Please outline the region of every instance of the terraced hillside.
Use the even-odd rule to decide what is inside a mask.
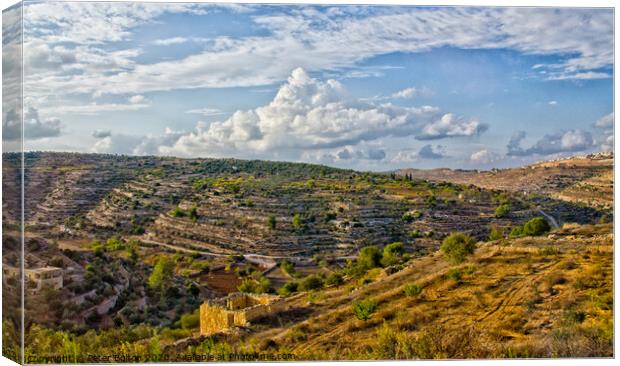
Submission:
[[[182,355],[216,353],[226,355],[257,351],[273,355],[286,353],[298,359],[331,359],[611,356],[611,284],[613,240],[612,211],[601,202],[612,202],[608,163],[590,158],[568,166],[554,162],[523,169],[533,174],[541,192],[493,188],[389,174],[359,172],[306,164],[226,159],[188,159],[57,153],[27,153],[25,165],[27,270],[62,269],[63,287],[41,291],[32,280],[27,290],[27,338],[45,340],[32,343],[31,354],[56,354],[59,350],[100,349],[103,354],[140,354],[140,361],[175,360]],[[201,302],[235,292],[276,293],[287,299],[289,311],[207,337],[198,335],[198,307]],[[15,262],[19,249],[15,219],[4,215],[4,266]],[[462,250],[463,263],[455,263],[439,249],[453,238],[460,238],[476,251]],[[8,193],[20,177],[15,164],[5,164],[3,185]],[[17,213],[18,201],[5,196],[4,212]],[[10,292],[17,283],[7,277],[3,291]],[[497,172],[503,181],[518,171]],[[4,334],[18,334],[7,322]],[[77,363],[83,353],[76,351],[72,355]],[[17,162],[9,153],[4,160]]]
[[[412,251],[424,248],[436,249],[443,237],[454,231],[464,231],[482,240],[488,235],[491,225],[507,228],[540,214],[540,209],[562,222],[594,222],[606,213],[592,208],[546,197],[529,197],[449,183],[430,183],[419,179],[393,178],[387,175],[356,172],[305,164],[215,159],[183,159],[148,157],[124,157],[89,154],[27,153],[25,162],[26,218],[30,232],[44,233],[46,237],[102,239],[116,235],[124,235],[148,244],[218,256],[237,254],[258,254],[279,257],[311,256],[316,253],[334,257],[353,256],[359,247],[372,243],[381,245],[402,240]],[[499,218],[494,212],[500,203],[511,203],[511,212]]]
[[[532,193],[543,194],[566,201],[586,204],[590,206],[608,209],[613,208],[613,154],[599,154],[577,157],[553,161],[545,161],[528,166],[510,169],[494,169],[490,171],[477,171],[442,169],[427,170],[407,169],[400,170],[396,174],[434,181],[446,181],[458,184],[473,184],[483,188],[495,189],[528,194]]]

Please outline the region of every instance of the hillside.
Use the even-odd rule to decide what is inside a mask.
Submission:
[[[611,356],[610,336],[613,245],[613,210],[601,202],[613,203],[610,162],[604,159],[576,159],[574,164],[550,162],[520,169],[492,172],[427,172],[429,179],[418,178],[420,171],[397,175],[351,171],[307,164],[229,159],[189,159],[58,153],[26,153],[25,167],[27,271],[59,271],[63,285],[49,289],[29,279],[26,290],[27,339],[35,340],[27,351],[33,354],[56,354],[57,350],[79,349],[72,353],[76,363],[87,349],[100,349],[102,354],[138,354],[140,360],[181,360],[185,355],[201,353],[229,355],[258,351],[271,355],[286,354],[299,359],[338,359]],[[239,291],[282,295],[289,310],[207,337],[198,335],[198,307],[202,302]],[[6,194],[3,203],[3,266],[14,268],[18,258],[17,221],[18,199]],[[459,264],[447,260],[439,247],[456,232],[477,248]],[[4,154],[3,192],[18,192],[19,175],[17,155]],[[530,173],[535,188],[525,194],[517,188],[509,189],[509,178],[518,176]],[[365,320],[356,319],[350,304],[366,299],[377,307]],[[3,290],[7,296],[18,289],[16,279],[6,277]],[[497,174],[498,179],[474,185],[474,174]],[[3,330],[9,340],[16,329],[5,321]],[[535,220],[545,223],[540,232],[530,232]]]
[[[537,163],[529,166],[509,169],[495,169],[488,171],[438,169],[428,170],[404,169],[397,172],[398,175],[406,175],[415,178],[450,182],[458,184],[470,184],[489,189],[497,189],[528,194],[545,194],[555,198],[571,202],[582,203],[592,206],[608,209],[613,208],[613,154],[595,154],[591,155]]]
[[[439,252],[410,261],[405,269],[391,275],[381,274],[371,284],[361,285],[353,281],[338,287],[296,296],[290,300],[296,310],[287,318],[279,317],[280,326],[273,326],[273,320],[266,320],[241,333],[218,337],[218,344],[240,351],[252,344],[256,351],[291,352],[297,359],[408,359],[516,357],[612,357],[613,329],[613,238],[610,225],[582,226],[569,226],[546,237],[527,238],[479,243],[475,254],[459,265],[452,264]],[[366,322],[355,318],[351,304],[362,299],[372,299],[378,307]],[[406,285],[415,283],[422,287],[421,295],[405,295]],[[449,273],[456,271],[461,275],[459,280]]]
[[[57,346],[77,350],[72,359],[77,362],[86,360],[82,351],[96,347],[102,355],[139,355],[139,361],[170,360],[199,360],[209,354],[212,360],[257,359],[291,359],[295,360],[498,358],[579,357],[613,357],[613,238],[610,224],[597,225],[569,225],[548,235],[478,243],[475,252],[462,263],[454,264],[440,252],[411,259],[402,270],[389,275],[386,270],[372,271],[374,280],[350,279],[339,285],[292,295],[286,300],[292,310],[264,318],[247,326],[207,337],[197,335],[197,330],[164,328],[158,331],[147,326],[123,327],[88,335],[67,337],[65,332],[45,331],[33,326],[29,337],[43,337],[47,341],[28,351],[54,354]],[[373,302],[377,307],[365,321],[355,317],[352,304],[360,300]],[[419,286],[420,291],[408,294],[406,289],[413,284]]]

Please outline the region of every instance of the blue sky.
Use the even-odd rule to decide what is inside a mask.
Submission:
[[[367,170],[383,170],[407,167],[491,168],[522,165],[536,160],[613,149],[613,12],[608,9],[496,8],[345,6],[216,6],[205,4],[120,3],[47,3],[28,3],[24,12],[24,94],[26,149],[205,157],[237,157],[311,162]],[[13,125],[6,111],[2,121],[5,132]]]

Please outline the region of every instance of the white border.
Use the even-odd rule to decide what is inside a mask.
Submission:
[[[321,4],[342,5],[347,4],[398,5],[413,5],[480,6],[492,7],[505,6],[538,7],[584,7],[589,8],[598,7],[615,8],[616,2],[608,0],[546,0],[541,5],[541,1],[477,0],[472,1],[458,0],[438,0],[434,1],[420,0],[387,1],[373,0],[290,0],[286,1],[276,0],[269,1],[261,0],[227,0],[209,1],[199,0],[193,1],[171,0],[132,0],[136,2],[166,2],[227,3],[264,4]],[[472,365],[476,364],[493,365],[497,364],[508,365],[526,365],[530,364],[561,365],[581,365],[585,363],[592,364],[611,365],[617,363],[612,359],[537,359],[535,360],[491,360],[449,361],[373,361],[386,365],[393,364],[432,365],[449,363],[455,365]],[[614,250],[614,320],[616,320],[616,301],[615,294],[618,287],[617,258]],[[19,2],[14,0],[0,0],[1,5],[3,10]],[[331,362],[296,362],[295,365],[327,365]],[[15,365],[15,363],[3,357],[0,357],[0,365]],[[614,73],[614,112],[618,96]],[[337,364],[349,366],[357,364],[361,361],[344,361]],[[616,213],[615,206],[620,196],[619,192],[615,189],[614,196],[614,213]],[[615,321],[614,328],[614,336],[617,340],[619,322]],[[614,214],[614,232],[620,222],[618,216]],[[614,167],[614,182],[618,182],[620,174]],[[220,365],[244,365],[244,363],[223,363]],[[614,16],[614,30],[618,28],[618,20]],[[175,363],[175,365],[195,365],[198,363]],[[109,2],[126,2],[126,0],[105,0]],[[92,0],[70,0],[76,2],[80,1],[87,2],[92,2]],[[617,59],[618,51],[614,49],[614,59]],[[264,365],[278,365],[278,363],[271,362]],[[171,365],[167,364],[153,363],[149,365]],[[616,345],[614,341],[614,351],[617,351]],[[0,330],[0,342],[3,337]],[[614,45],[617,40],[614,34]],[[613,142],[617,144],[617,137]],[[2,310],[0,306],[0,320]],[[2,166],[0,160],[0,173]]]

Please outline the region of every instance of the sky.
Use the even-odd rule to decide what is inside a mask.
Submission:
[[[541,160],[613,149],[613,14],[612,9],[463,7],[261,5],[167,3],[27,2],[24,9],[23,59],[24,83],[24,149],[189,157],[226,157],[308,162],[353,169],[379,171],[403,168],[446,168],[483,169],[518,166]],[[19,139],[19,112],[8,100],[3,100],[3,144],[8,145]],[[4,13],[3,40],[5,46],[17,42],[11,30],[11,13]],[[20,67],[20,61],[7,56],[3,62],[5,76]]]

